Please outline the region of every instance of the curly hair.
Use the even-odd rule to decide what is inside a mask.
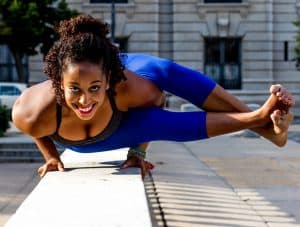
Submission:
[[[127,80],[123,72],[124,68],[119,57],[119,50],[110,40],[107,36],[109,33],[109,25],[100,20],[99,20],[87,15],[79,15],[79,16],[60,22],[57,31],[60,37],[58,41],[51,48],[45,58],[45,66],[44,71],[51,81],[56,95],[57,101],[60,105],[65,102],[63,90],[61,89],[62,77],[63,72],[69,63],[77,63],[85,61],[92,63],[97,64],[101,67],[109,82],[110,90],[115,94],[115,88],[116,84],[123,80]]]

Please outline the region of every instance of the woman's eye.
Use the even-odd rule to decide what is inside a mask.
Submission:
[[[92,86],[90,89],[91,92],[98,92],[100,90],[100,86]]]
[[[77,93],[81,90],[79,88],[75,87],[71,87],[69,88],[72,93]]]

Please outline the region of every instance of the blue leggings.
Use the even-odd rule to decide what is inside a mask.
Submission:
[[[183,142],[203,139],[207,138],[206,127],[206,113],[201,111],[197,112],[173,112],[154,107],[152,108],[140,108],[132,109],[126,112],[120,126],[112,135],[105,139],[91,144],[80,145],[76,146],[66,146],[74,151],[83,152],[97,152],[127,147],[136,146],[142,143],[147,142],[160,140],[179,141]],[[125,68],[134,72],[144,78],[151,81],[158,86],[161,90],[166,91],[183,98],[187,100],[195,105],[200,107],[214,88],[216,83],[204,75],[194,70],[182,66],[168,60],[143,54],[125,54],[120,56]]]

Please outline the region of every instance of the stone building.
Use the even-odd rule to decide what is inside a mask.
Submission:
[[[267,97],[269,85],[276,83],[281,83],[290,89],[295,94],[296,99],[300,99],[300,72],[295,69],[294,54],[296,28],[292,23],[300,17],[300,0],[156,0],[115,0],[115,31],[116,41],[124,51],[133,52],[142,52],[170,59],[187,66],[206,73],[231,92],[247,103],[260,103]],[[69,5],[79,11],[111,22],[111,0],[68,0]],[[30,82],[33,83],[43,78],[41,56],[29,57]],[[300,104],[295,111],[300,117]]]

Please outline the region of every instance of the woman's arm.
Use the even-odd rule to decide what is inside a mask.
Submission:
[[[33,138],[35,142],[45,159],[45,164],[41,166],[38,170],[38,174],[42,177],[49,171],[55,171],[59,170],[60,171],[64,171],[64,166],[62,162],[55,146],[51,139],[47,137],[43,137],[41,138]]]
[[[139,76],[133,72],[129,70],[124,70],[127,80],[117,86],[117,98],[116,100],[118,108],[122,110],[127,110],[131,108],[140,108],[157,106],[158,107],[163,108],[165,104],[165,96],[163,92],[155,85],[151,82]],[[136,167],[140,167],[143,179],[147,173],[154,168],[153,164],[144,160],[146,156],[146,151],[150,143],[143,143],[136,146],[131,147],[128,152],[127,159],[123,164],[122,162],[121,168]]]
[[[39,168],[38,172],[40,176],[44,176],[47,171],[56,170],[63,170],[63,164],[60,159],[59,155],[53,142],[48,136],[54,133],[56,128],[56,100],[52,88],[50,81],[46,81],[44,82],[33,86],[25,90],[17,100],[13,107],[12,114],[12,118],[13,122],[18,129],[22,132],[31,136],[41,152],[45,159],[46,163]]]

